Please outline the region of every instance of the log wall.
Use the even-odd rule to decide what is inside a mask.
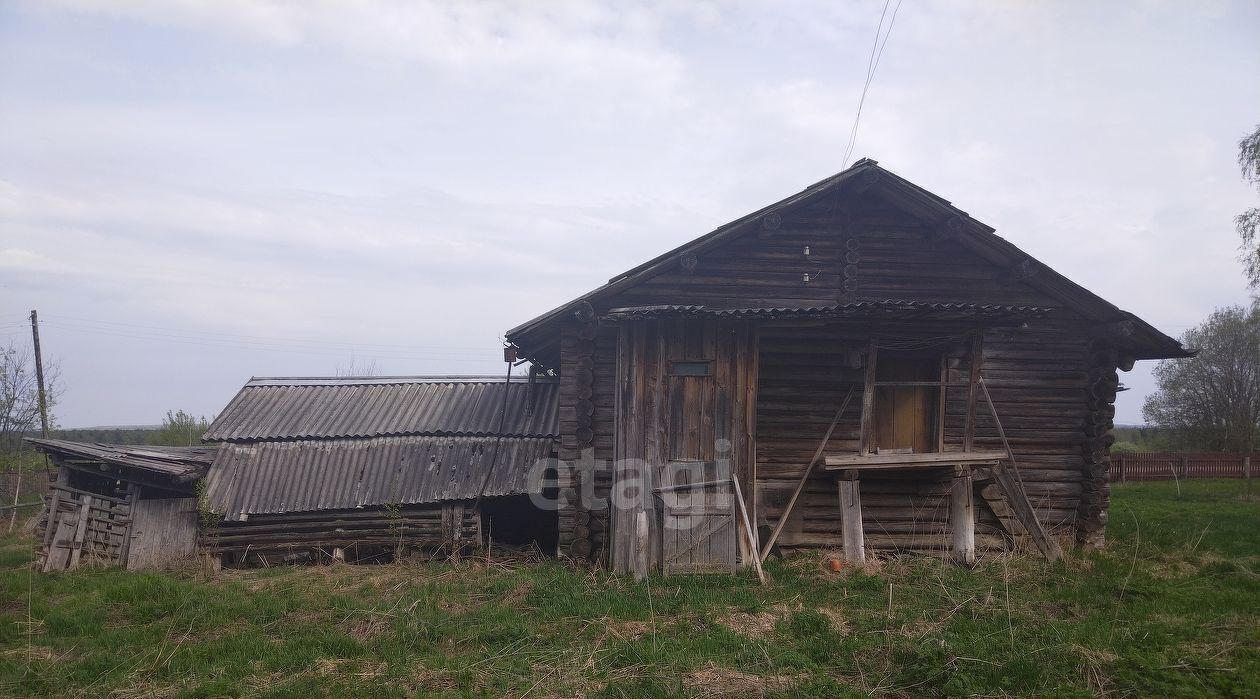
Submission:
[[[874,194],[863,197],[822,197],[810,204],[766,216],[748,233],[721,246],[668,260],[658,275],[587,308],[578,307],[562,335],[562,459],[576,460],[587,443],[597,464],[610,457],[621,427],[611,419],[619,371],[615,352],[617,323],[605,320],[584,346],[577,334],[610,309],[624,306],[699,305],[710,307],[801,308],[864,300],[894,300],[1037,306],[1051,311],[1020,330],[985,329],[981,370],[1019,466],[1028,496],[1045,526],[1057,533],[1075,534],[1082,543],[1100,542],[1106,519],[1110,436],[1117,358],[1091,338],[1093,323],[1030,284],[1038,272],[1035,264],[996,265],[959,242],[959,226],[916,218]],[[969,377],[969,335],[977,331],[976,321],[938,319],[897,326],[881,321],[760,321],[755,325],[759,348],[755,404],[754,510],[758,525],[775,524],[790,493],[847,391],[856,393],[826,452],[838,454],[857,451],[865,348],[869,339],[945,338],[940,348],[949,360],[949,380],[965,383]],[[939,471],[862,478],[866,541],[877,547],[932,549],[948,546],[949,474]],[[780,543],[789,546],[834,546],[840,544],[836,497],[831,477],[817,474],[811,480]],[[990,483],[977,479],[977,545],[1004,546],[1019,532]],[[967,391],[950,387],[945,400],[945,442],[959,448],[964,438]],[[982,401],[976,411],[974,449],[1002,449],[997,427]],[[562,546],[583,541],[582,523],[598,516],[576,509],[561,518]],[[578,544],[578,557],[608,561],[603,541],[591,532],[590,545]],[[580,408],[585,385],[590,385],[591,433],[580,432]],[[588,489],[606,494],[611,471],[594,471],[600,475]]]
[[[435,505],[310,512],[252,516],[244,521],[218,521],[202,529],[199,542],[204,553],[220,556],[227,565],[269,565],[333,560],[335,550],[340,549],[344,560],[369,562],[396,559],[414,553],[425,555],[450,555],[481,546],[480,514],[469,503],[461,502]]]

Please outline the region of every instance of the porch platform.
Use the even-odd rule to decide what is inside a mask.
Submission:
[[[835,471],[960,466],[998,465],[1001,461],[1010,458],[1006,451],[974,451],[966,452],[913,453],[881,454],[859,454],[825,457],[824,470]]]

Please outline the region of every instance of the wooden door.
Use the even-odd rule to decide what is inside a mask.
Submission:
[[[933,386],[881,385],[876,388],[874,411],[874,448],[882,452],[908,450],[916,453],[936,452],[939,415],[938,403],[939,387]],[[877,383],[924,382],[939,382],[941,369],[939,356],[906,356],[891,352],[880,352],[876,368]]]
[[[719,455],[716,421],[720,412],[717,405],[719,389],[716,373],[717,355],[717,322],[713,320],[676,321],[664,338],[665,356],[661,403],[665,408],[663,450],[666,460],[660,465],[656,478],[661,517],[661,566],[664,573],[731,572],[737,563],[735,514],[729,446]]]
[[[666,574],[689,573],[732,572],[737,565],[736,526],[732,480],[727,480],[703,481],[693,484],[682,483],[663,486],[658,494],[661,504],[662,572]]]
[[[733,474],[752,483],[755,446],[752,439],[756,400],[756,343],[751,325],[744,321],[688,318],[625,322],[620,328],[618,344],[611,545],[610,562],[614,571],[645,574],[649,568],[677,572],[729,569],[736,564],[738,541],[736,526],[724,523],[736,513],[729,483]],[[646,517],[648,533],[639,536],[639,517]],[[723,485],[696,486],[717,481]]]

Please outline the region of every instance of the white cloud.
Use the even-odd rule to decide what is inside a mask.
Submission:
[[[650,257],[839,170],[882,2],[602,3],[281,2],[274,0],[64,2],[0,6],[9,39],[0,46],[0,314],[28,309],[221,332],[414,346],[492,346],[498,333]],[[1260,86],[1236,78],[1260,71],[1253,44],[1254,6],[1242,3],[1113,5],[936,0],[903,5],[867,100],[853,158],[866,155],[952,201],[1073,279],[1174,333],[1243,294],[1229,219],[1256,196],[1238,181],[1232,153],[1237,138],[1254,124]],[[65,407],[107,421],[103,382],[123,379],[121,372],[89,371],[87,361],[160,365],[172,376],[195,355],[135,343],[121,359],[112,344],[50,330],[76,360],[79,395]],[[220,395],[226,376],[329,371],[327,357],[218,350],[197,354],[196,395]],[[158,413],[176,402],[160,385],[139,390],[128,410]],[[393,371],[466,370],[433,363],[398,362]],[[118,421],[145,421],[136,411]]]

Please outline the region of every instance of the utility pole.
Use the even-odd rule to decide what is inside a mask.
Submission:
[[[38,319],[36,310],[31,310],[30,317],[32,330],[39,404],[41,423],[41,436],[46,439],[48,435],[48,420],[44,378],[40,345]]]

